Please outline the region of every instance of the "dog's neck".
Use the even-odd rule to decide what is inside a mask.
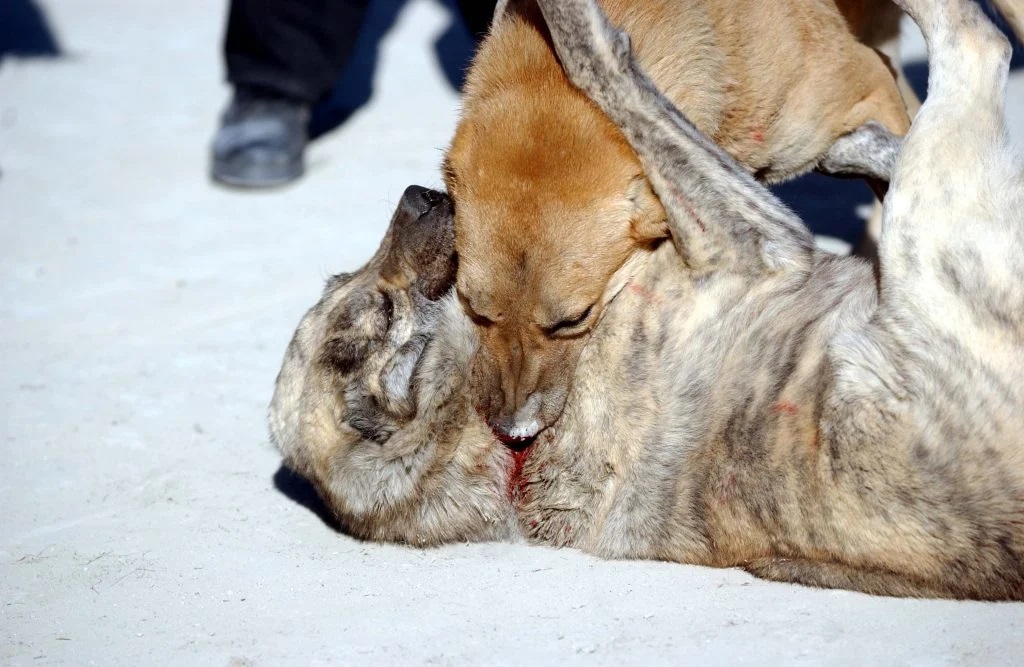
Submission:
[[[712,562],[725,544],[747,545],[746,536],[718,535],[719,551],[711,553],[706,526],[677,526],[668,545],[659,529],[668,515],[724,524],[691,512],[692,503],[705,503],[707,494],[729,494],[733,462],[764,457],[769,437],[811,442],[816,437],[814,416],[827,372],[827,344],[847,329],[863,325],[874,309],[874,283],[869,267],[855,259],[818,257],[810,275],[780,275],[754,282],[748,277],[727,273],[696,276],[682,262],[671,244],[664,244],[631,266],[631,275],[610,305],[579,360],[565,411],[555,424],[541,433],[526,455],[514,452],[489,435],[474,407],[476,399],[470,370],[475,349],[474,327],[453,298],[445,306],[438,333],[423,358],[431,378],[445,382],[421,388],[419,418],[439,424],[451,438],[453,420],[462,420],[463,431],[449,447],[489,448],[505,460],[496,486],[507,491],[524,535],[547,544],[582,547],[609,556],[685,557],[688,562]]]
[[[742,275],[716,274],[697,277],[687,269],[669,243],[649,254],[610,306],[579,361],[566,409],[559,421],[541,435],[522,471],[528,482],[517,506],[525,533],[544,542],[583,547],[608,556],[645,556],[661,558],[684,551],[688,560],[714,560],[702,526],[679,526],[668,546],[658,529],[672,512],[691,521],[690,505],[709,492],[706,479],[730,479],[724,470],[735,457],[761,457],[769,437],[811,441],[816,437],[814,414],[821,395],[821,380],[827,373],[826,352],[829,342],[843,331],[864,323],[874,308],[874,286],[869,268],[858,260],[821,256],[810,275],[780,275],[754,283]],[[563,470],[559,476],[546,475],[545,470]],[[558,513],[549,512],[557,499]]]

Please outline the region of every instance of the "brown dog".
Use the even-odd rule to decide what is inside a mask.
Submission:
[[[650,188],[637,157],[618,129],[566,78],[553,51],[545,25],[533,1],[513,3],[495,22],[468,75],[463,114],[445,162],[445,181],[456,203],[456,240],[459,259],[458,294],[479,328],[482,349],[477,370],[484,391],[480,408],[497,433],[505,439],[531,438],[557,418],[563,408],[570,378],[587,336],[622,283],[610,280],[632,257],[668,236],[664,210]],[[820,164],[838,139],[873,121],[901,136],[910,124],[898,88],[881,55],[858,40],[874,18],[898,22],[899,13],[888,3],[875,0],[604,0],[601,4],[613,22],[632,36],[639,64],[693,122],[763,181],[775,182],[801,174]],[[843,153],[827,163],[832,171],[857,171],[888,181],[888,171],[873,171],[873,165],[850,164]]]

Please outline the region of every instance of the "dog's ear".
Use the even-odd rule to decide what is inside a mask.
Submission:
[[[449,290],[454,283],[457,265],[454,238],[454,209],[452,201],[446,193],[414,185],[408,187],[403,194],[391,223],[381,276],[392,285],[401,288],[410,287],[430,300],[435,300]]]
[[[627,195],[633,207],[633,212],[631,220],[631,236],[638,245],[648,245],[669,236],[669,231],[667,215],[660,201],[653,191],[646,177],[641,175],[635,177],[631,182],[627,191]]]

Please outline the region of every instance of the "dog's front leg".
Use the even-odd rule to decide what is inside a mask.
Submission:
[[[539,0],[539,5],[548,24],[556,50],[568,77],[600,106],[603,111],[620,127],[643,163],[646,174],[666,210],[674,240],[691,267],[700,270],[726,269],[749,273],[772,273],[785,270],[806,271],[814,244],[811,234],[795,214],[752,178],[740,164],[705,136],[656,88],[632,57],[628,36],[611,26],[594,0]]]
[[[818,164],[818,170],[824,173],[839,176],[856,176],[865,178],[879,200],[883,199],[887,191],[902,145],[902,137],[896,136],[879,123],[869,122],[855,130],[838,138]]]

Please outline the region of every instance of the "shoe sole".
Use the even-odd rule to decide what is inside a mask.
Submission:
[[[222,169],[218,169],[216,164],[211,171],[211,178],[216,183],[238,189],[266,189],[284,186],[296,181],[304,175],[304,168],[302,164],[296,164],[283,171],[270,173],[256,170],[249,173],[235,173]]]

